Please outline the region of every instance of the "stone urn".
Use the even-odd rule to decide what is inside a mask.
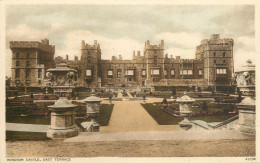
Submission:
[[[184,120],[183,120],[179,123],[180,127],[191,127],[192,125],[191,121],[187,119],[189,118],[188,117],[192,112],[190,108],[193,102],[195,102],[195,99],[191,98],[185,94],[181,97],[176,99],[176,102],[179,103],[180,116],[181,114],[184,118]]]
[[[87,97],[84,101],[86,104],[87,110],[87,114],[89,114],[93,116],[95,116],[99,114],[100,112],[100,106],[101,100],[98,96],[97,98],[93,92],[90,97]]]
[[[47,137],[54,139],[60,139],[72,137],[78,135],[78,130],[75,124],[75,109],[77,106],[78,105],[71,104],[70,101],[68,101],[66,97],[60,97],[58,101],[56,101],[54,105],[48,106],[50,108],[51,112],[51,125],[48,130],[47,133]]]
[[[72,137],[78,135],[78,130],[75,124],[75,110],[78,106],[70,103],[72,102],[67,99],[67,98],[71,93],[73,89],[77,71],[73,69],[70,69],[66,64],[63,63],[56,65],[56,67],[47,70],[46,76],[48,80],[48,83],[53,90],[54,90],[54,94],[58,95],[60,99],[56,101],[54,105],[48,106],[48,107],[51,112],[51,124],[47,132],[47,137],[54,139],[60,139]]]
[[[240,92],[244,97],[244,98],[240,103],[236,105],[239,110],[239,118],[236,127],[236,129],[244,133],[255,134],[255,84],[255,66],[251,61],[247,61],[247,65],[243,66],[238,70],[235,72],[236,84],[237,82],[237,87]]]

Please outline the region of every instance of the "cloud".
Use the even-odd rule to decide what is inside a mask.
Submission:
[[[199,33],[185,33],[187,32],[173,33],[168,32],[164,33],[161,33],[154,36],[155,39],[162,40],[166,40],[167,42],[172,44],[176,46],[180,46],[186,48],[194,48],[198,45],[199,45],[201,40],[205,38],[205,36],[203,34]]]
[[[76,31],[69,32],[66,37],[65,40],[65,44],[64,48],[56,50],[56,56],[60,55],[61,56],[65,56],[66,54],[73,55],[79,55],[81,54],[80,50],[81,48],[81,41],[83,40],[88,44],[92,45],[94,44],[94,40],[97,40],[100,45],[102,54],[102,59],[111,59],[111,56],[115,55],[118,56],[119,54],[122,55],[123,59],[131,59],[132,54],[133,50],[139,50],[143,48],[144,44],[137,41],[128,37],[115,38],[111,38],[96,34],[92,32],[85,30],[74,30]]]
[[[173,57],[178,56],[179,56],[183,59],[194,59],[195,57],[195,48],[191,49],[174,48],[173,48],[170,48],[165,50],[165,54],[168,53],[168,57],[170,57],[172,55]]]
[[[235,44],[242,45],[243,45],[244,48],[248,50],[254,51],[255,47],[255,39],[251,37],[245,36],[241,36],[234,39]]]
[[[255,60],[255,52],[253,51],[249,51],[245,49],[241,49],[237,50],[234,54],[234,66],[235,72],[240,67],[244,65],[246,65],[246,62],[249,58],[254,64],[256,63]]]

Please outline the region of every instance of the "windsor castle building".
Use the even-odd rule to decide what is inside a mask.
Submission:
[[[230,38],[220,38],[220,34],[213,34],[210,39],[201,40],[201,44],[196,47],[195,54],[195,59],[182,59],[179,55],[174,58],[165,54],[164,47],[164,41],[162,40],[159,45],[152,45],[147,40],[145,43],[142,55],[139,51],[133,52],[131,60],[123,60],[121,56],[117,57],[113,56],[111,60],[102,60],[102,46],[95,40],[93,46],[82,41],[81,46],[81,58],[75,57],[74,60],[69,60],[68,56],[64,59],[58,56],[54,58],[55,46],[49,44],[49,40],[42,40],[41,42],[13,41],[10,42],[10,47],[12,51],[12,86],[41,87],[44,82],[47,69],[55,67],[55,65],[64,62],[71,68],[76,69],[78,73],[77,82],[77,86],[86,87],[115,87],[128,86],[130,87],[141,86],[199,86],[205,88],[211,86],[220,87],[232,85],[232,75],[234,70],[233,51],[234,40]]]

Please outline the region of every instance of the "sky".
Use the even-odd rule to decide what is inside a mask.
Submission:
[[[234,38],[234,57],[235,69],[244,64],[247,59],[255,60],[255,8],[251,5],[223,5],[219,6],[195,5],[178,6],[170,5],[98,5],[19,5],[9,5],[6,11],[6,75],[11,76],[11,51],[9,47],[9,41],[38,41],[47,38],[51,44],[56,46],[55,56],[61,56],[65,57],[67,53],[72,60],[75,55],[80,57],[80,48],[82,40],[91,45],[97,40],[101,47],[102,55],[102,59],[111,59],[111,56],[115,56],[122,55],[123,59],[131,59],[134,50],[143,52],[144,44],[146,40],[150,40],[151,44],[158,45],[162,39],[165,44],[165,51],[168,55],[179,56],[191,59],[195,58],[195,48],[199,45],[201,40],[210,38],[210,34],[220,34],[221,38]]]

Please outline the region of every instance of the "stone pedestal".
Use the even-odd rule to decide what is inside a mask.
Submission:
[[[47,137],[54,139],[62,139],[71,137],[79,135],[78,134],[78,130],[75,124],[75,110],[77,106],[72,104],[65,98],[63,98],[61,97],[54,105],[48,106],[50,108],[51,112],[51,125],[48,130],[47,133]]]
[[[180,127],[184,129],[189,129],[192,125],[191,121],[187,119],[189,118],[188,117],[191,113],[190,105],[194,102],[195,102],[195,99],[191,98],[188,96],[184,94],[184,96],[181,96],[183,97],[177,99],[176,102],[179,103],[180,114],[184,117],[184,121],[183,119],[179,124]]]
[[[242,132],[251,134],[255,134],[255,65],[249,60],[247,61],[248,65],[242,66],[241,67],[235,74],[238,91],[238,92],[247,97],[244,98],[241,103],[237,104],[236,105],[239,110],[239,118],[236,127],[236,129]]]
[[[237,124],[236,129],[242,132],[250,134],[255,134],[255,101],[250,97],[246,97],[242,102],[236,105],[239,110],[239,118]]]

